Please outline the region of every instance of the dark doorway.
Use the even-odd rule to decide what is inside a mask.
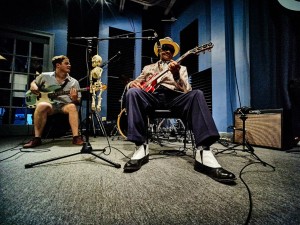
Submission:
[[[180,51],[180,55],[182,55],[188,51],[198,46],[198,20],[195,20],[180,32],[180,47],[181,47]],[[190,55],[189,57],[188,55],[188,60],[183,60],[181,64],[186,66],[190,75],[191,74],[198,72],[199,57],[198,57],[194,55]]]
[[[107,100],[107,119],[111,121],[113,120],[117,120],[117,118],[122,109],[121,108],[121,99],[125,88],[128,83],[132,80],[135,66],[134,61],[135,40],[129,37],[134,37],[134,34],[129,33],[128,31],[110,27],[109,30],[109,36],[114,37],[128,33],[129,39],[119,38],[121,39],[116,38],[109,41],[109,51],[108,55],[110,59],[120,51],[121,53],[120,59],[112,64],[108,65],[108,77]]]

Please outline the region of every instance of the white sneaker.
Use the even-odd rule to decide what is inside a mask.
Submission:
[[[149,155],[149,145],[147,144],[142,144],[144,145],[136,146],[136,147],[135,151],[132,157],[130,158],[133,159],[137,159],[137,160],[142,158],[148,155]]]

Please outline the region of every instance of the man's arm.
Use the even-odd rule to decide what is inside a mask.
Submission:
[[[179,90],[183,91],[185,93],[191,90],[192,88],[189,82],[188,77],[187,68],[182,66],[180,70],[178,79],[174,81],[176,81],[176,88]]]
[[[142,87],[141,83],[145,81],[146,81],[146,77],[150,76],[148,75],[150,74],[146,71],[149,71],[149,67],[150,65],[146,66],[145,66],[142,71],[140,75],[134,80],[127,84],[127,89],[135,87],[135,88],[139,88],[142,89]]]
[[[30,84],[30,91],[35,94],[39,94],[39,89],[38,85],[37,85],[35,80],[33,80]]]

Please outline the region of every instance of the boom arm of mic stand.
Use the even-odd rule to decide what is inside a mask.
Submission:
[[[111,58],[105,62],[100,66],[102,68],[111,62],[112,60],[122,54],[121,53],[120,50],[118,53]]]
[[[70,37],[70,39],[75,40],[92,40],[101,41],[108,40],[125,39],[143,39],[152,40],[156,40],[156,37],[151,36],[145,37],[137,37],[121,36],[118,36],[114,37],[103,38],[93,37]]]

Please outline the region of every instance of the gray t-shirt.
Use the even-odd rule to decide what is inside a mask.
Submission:
[[[43,73],[36,77],[35,82],[39,88],[39,90],[45,92],[56,91],[60,89],[63,84],[59,84],[55,77],[55,72],[45,72],[47,73]],[[63,91],[68,91],[73,87],[77,90],[81,89],[80,88],[79,82],[68,74],[64,82],[68,80],[67,84],[63,87]],[[57,96],[53,101],[56,103],[62,103],[66,104],[67,103],[71,103],[72,101],[69,95],[69,93],[66,94]],[[81,98],[81,92],[78,92],[78,98]]]

